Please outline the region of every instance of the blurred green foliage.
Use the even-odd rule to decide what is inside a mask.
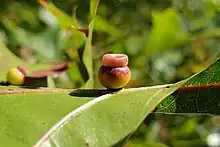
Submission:
[[[220,53],[219,39],[220,35],[220,5],[217,0],[122,0],[101,0],[95,19],[94,30],[92,44],[92,54],[95,88],[102,87],[97,79],[97,71],[101,63],[101,58],[103,54],[108,52],[117,53],[126,53],[129,57],[129,66],[132,72],[132,79],[127,87],[135,87],[168,83],[172,83],[185,78],[201,70],[213,61]],[[85,83],[87,78],[82,68],[84,65],[79,63],[82,59],[82,53],[85,43],[82,36],[76,31],[74,33],[63,28],[62,21],[69,21],[69,16],[61,16],[62,20],[57,20],[56,17],[47,11],[35,0],[2,0],[0,8],[0,37],[12,52],[20,58],[30,63],[48,62],[52,60],[70,60],[69,68],[66,73],[54,79],[56,87],[69,88],[77,88],[82,87]],[[126,146],[147,146],[143,143],[150,142],[161,142],[173,146],[206,146],[206,139],[208,135],[219,127],[219,122],[213,122],[214,117],[204,116],[183,116],[151,115],[140,127],[133,135],[131,140],[136,140]],[[72,22],[76,27],[80,26],[86,28],[89,24],[89,0],[54,0],[53,4],[68,15],[72,17]]]

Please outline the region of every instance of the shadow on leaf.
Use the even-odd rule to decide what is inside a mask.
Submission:
[[[69,95],[73,96],[82,97],[98,97],[106,94],[113,93],[120,91],[122,88],[118,89],[77,89],[69,93]]]

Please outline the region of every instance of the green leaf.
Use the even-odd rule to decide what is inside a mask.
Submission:
[[[83,54],[83,61],[87,70],[88,74],[89,74],[89,78],[84,87],[87,88],[92,88],[94,87],[94,83],[93,66],[93,61],[92,56],[93,58],[92,45],[92,36],[94,27],[95,19],[94,19],[96,14],[99,3],[99,0],[91,0],[90,3],[90,10],[91,20],[89,24],[89,32],[85,47]]]
[[[168,9],[167,9],[162,12],[152,12],[153,22],[153,28],[149,37],[147,41],[147,47],[146,45],[145,51],[147,54],[151,54],[170,48],[174,47],[175,45],[182,44],[187,38],[187,32],[182,29],[184,28],[181,28],[181,23],[182,23],[179,15],[177,11],[171,8],[170,8]]]
[[[194,113],[215,114],[220,114],[220,61],[220,57],[216,62],[209,67],[208,68],[197,75],[189,79],[184,85],[187,86],[192,86],[190,87],[186,87],[179,90],[178,90],[163,101],[158,107],[158,108],[157,112],[168,113]]]
[[[54,126],[38,143],[35,147],[42,146],[40,147],[47,146],[49,143],[52,147],[56,145],[65,147],[66,146],[94,146],[98,147],[109,146],[113,145],[123,138],[128,134],[136,130],[139,125],[144,119],[154,108],[161,100],[176,90],[183,82],[171,85],[167,89],[167,85],[151,87],[147,87],[130,89],[125,89],[115,94],[107,94],[89,102],[70,113]]]
[[[100,0],[90,0],[90,15],[91,19],[94,19],[95,15],[96,17],[97,10]]]
[[[1,119],[0,126],[1,124],[0,131],[0,138],[1,146],[6,146],[28,147],[33,146],[36,141],[55,123],[59,120],[65,115],[74,109],[87,102],[91,99],[87,98],[81,98],[70,96],[68,94],[70,90],[48,89],[43,89],[39,90],[35,89],[32,90],[18,89],[12,86],[10,87],[0,87],[0,115]]]
[[[178,88],[185,83],[191,83],[197,79],[201,78],[201,80],[205,78],[207,84],[207,81],[212,81],[213,77],[220,82],[218,71],[219,73],[220,59],[211,66],[202,72],[188,79],[175,84],[169,85],[158,86],[148,87],[129,89],[125,89],[118,92],[114,94],[107,94],[89,102],[73,111],[66,116],[59,122],[50,129],[34,147],[43,147],[48,145],[55,146],[86,146],[112,146],[132,132],[135,131],[148,114],[150,114],[157,105],[168,96],[174,92]],[[169,103],[165,106],[168,106],[173,103]],[[217,72],[217,74],[213,74],[213,72]],[[201,103],[205,103],[202,100]]]

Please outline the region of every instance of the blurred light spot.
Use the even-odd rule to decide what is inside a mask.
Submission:
[[[39,16],[41,20],[45,22],[46,24],[51,25],[57,25],[58,23],[58,22],[56,18],[52,13],[48,12],[45,8],[41,8],[39,12]]]
[[[220,145],[220,134],[218,133],[214,133],[210,134],[207,138],[207,144],[211,147],[219,147]]]

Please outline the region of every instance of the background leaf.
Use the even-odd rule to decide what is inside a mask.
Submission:
[[[220,106],[220,85],[219,87],[220,79],[220,59],[218,59],[214,64],[209,67],[204,71],[194,77],[193,77],[185,83],[185,86],[192,86],[187,89],[187,87],[184,89],[178,91],[178,90],[162,102],[157,111],[159,112],[168,113],[197,113],[220,114],[219,112]],[[197,87],[193,88],[193,86],[198,86],[201,85],[201,87]]]
[[[122,35],[123,34],[121,30],[118,29],[118,28],[111,24],[107,21],[98,15],[96,15],[95,19],[94,30],[101,32],[103,32],[110,35],[114,37],[118,37]]]
[[[163,50],[174,47],[176,45],[178,45],[186,41],[187,37],[187,32],[182,29],[181,26],[181,19],[177,11],[169,8],[169,9],[164,10],[164,12],[153,12],[152,15],[152,19],[153,27],[151,33],[147,42],[147,47],[146,45],[145,51],[148,53],[152,53],[158,50],[162,51]]]
[[[87,88],[93,88],[94,86],[94,78],[93,65],[93,61],[92,56],[93,58],[92,45],[92,38],[95,20],[95,17],[99,3],[99,0],[91,0],[90,3],[90,12],[91,20],[88,27],[89,28],[89,32],[85,47],[83,54],[83,61],[87,70],[88,74],[89,74],[89,78],[84,87]]]

